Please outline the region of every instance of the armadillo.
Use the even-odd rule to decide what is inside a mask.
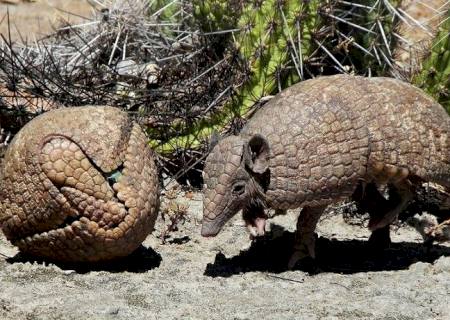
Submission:
[[[389,230],[389,226],[405,208],[412,197],[416,185],[425,181],[432,181],[450,188],[450,160],[449,155],[450,119],[443,107],[416,87],[396,79],[381,77],[370,78],[346,75],[321,77],[301,82],[286,89],[278,94],[254,114],[238,136],[227,136],[216,145],[206,159],[204,171],[204,211],[201,232],[203,236],[215,236],[227,221],[240,210],[253,236],[263,234],[269,208],[276,213],[284,213],[288,209],[302,208],[297,223],[296,240],[288,266],[292,269],[302,258],[315,257],[315,241],[314,230],[323,211],[329,204],[349,198],[359,186],[389,186],[393,197],[384,213],[372,215],[369,224],[372,235]]]
[[[6,237],[24,253],[57,261],[76,262],[109,260],[127,255],[136,249],[153,229],[159,206],[159,186],[154,155],[140,126],[132,121],[125,112],[113,107],[88,106],[52,110],[37,117],[24,126],[13,139],[5,155],[0,175],[0,226]]]

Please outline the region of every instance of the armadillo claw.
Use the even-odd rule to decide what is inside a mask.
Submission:
[[[266,235],[265,234],[265,232],[266,218],[258,217],[251,221],[252,222],[246,221],[246,227],[250,234],[250,239],[252,239]]]

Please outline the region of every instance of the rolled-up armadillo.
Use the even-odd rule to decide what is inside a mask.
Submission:
[[[389,185],[391,196],[385,212],[371,216],[369,227],[375,233],[386,234],[390,224],[406,206],[414,191],[414,186],[423,181],[433,181],[450,188],[450,119],[443,107],[412,85],[391,78],[368,78],[344,75],[336,75],[304,81],[281,92],[254,114],[239,136],[227,137],[218,143],[207,158],[204,173],[205,188],[202,232],[203,236],[214,236],[231,217],[241,209],[251,232],[255,235],[263,234],[266,216],[264,209],[271,208],[279,212],[299,207],[303,208],[298,220],[294,252],[288,266],[293,267],[300,259],[310,256],[314,257],[314,230],[321,213],[328,204],[345,199],[354,193],[358,186]],[[371,187],[370,194],[377,188]]]
[[[63,261],[99,261],[124,256],[136,249],[153,229],[159,206],[159,190],[156,166],[145,135],[139,125],[132,122],[124,112],[112,107],[89,107],[67,108],[50,111],[37,117],[24,126],[14,138],[6,152],[0,176],[0,226],[7,238],[24,252],[33,255]]]

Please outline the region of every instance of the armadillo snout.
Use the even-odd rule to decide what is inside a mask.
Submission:
[[[208,237],[212,237],[217,235],[228,220],[229,221],[241,208],[240,203],[236,201],[231,197],[230,193],[221,194],[217,193],[213,190],[208,190],[205,194],[203,205],[204,205],[202,227],[201,232],[202,236]]]
[[[242,138],[235,136],[231,136],[222,140],[217,144],[209,155],[205,162],[204,177],[205,186],[204,190],[203,209],[203,218],[201,234],[206,237],[211,237],[217,235],[225,223],[241,209],[242,200],[232,195],[232,187],[236,180],[241,180],[248,176],[242,168],[242,156],[244,145]]]
[[[216,236],[219,232],[222,226],[218,223],[221,219],[221,212],[224,208],[219,204],[223,201],[223,197],[221,194],[217,194],[214,190],[206,190],[204,195],[203,204],[203,219],[202,224],[201,235],[205,237],[211,237]]]

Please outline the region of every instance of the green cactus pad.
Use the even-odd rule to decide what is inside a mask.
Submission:
[[[427,56],[422,62],[421,71],[414,77],[412,82],[427,92],[446,108],[447,112],[450,112],[450,88],[450,18],[450,11],[439,29],[431,45],[429,54]]]

